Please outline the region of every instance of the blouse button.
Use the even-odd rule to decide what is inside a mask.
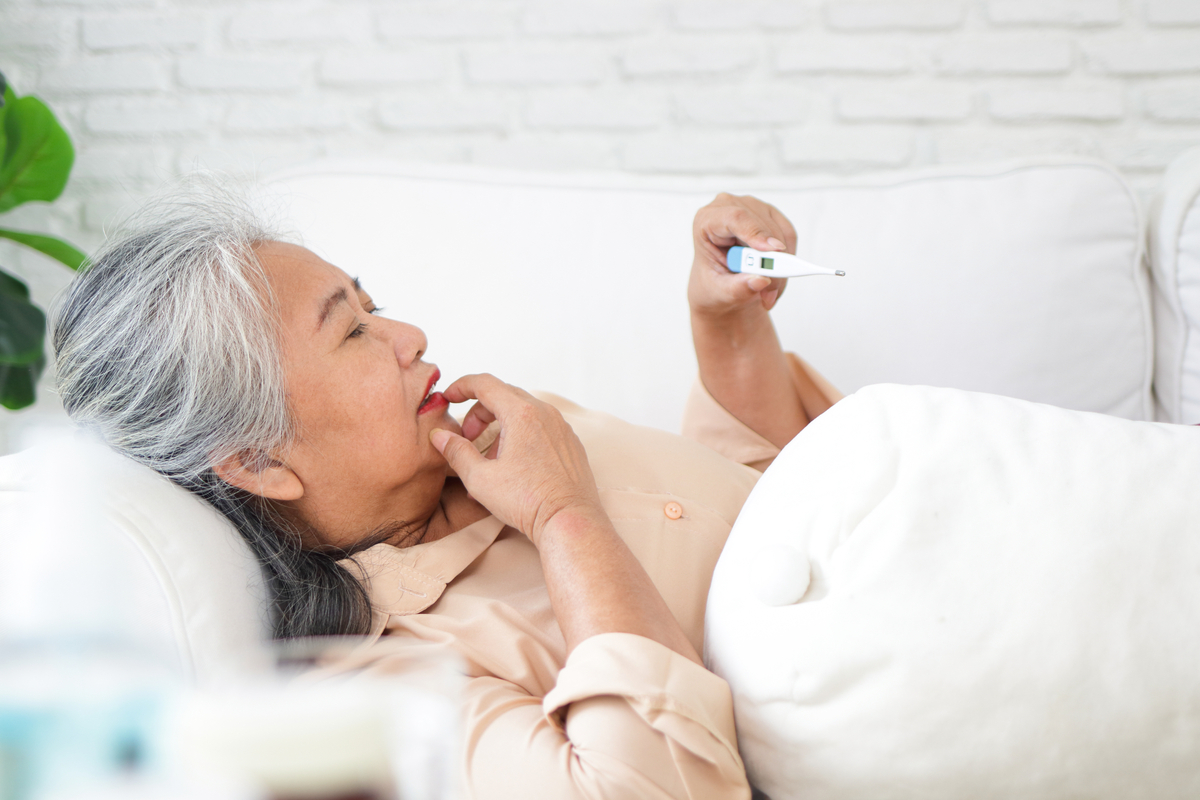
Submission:
[[[681,505],[675,502],[668,502],[664,508],[664,512],[667,517],[672,520],[678,520],[683,514],[683,509]]]

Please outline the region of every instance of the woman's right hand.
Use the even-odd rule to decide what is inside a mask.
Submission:
[[[500,421],[499,445],[494,459],[481,455],[468,439],[439,428],[429,434],[433,445],[444,455],[471,495],[504,523],[525,533],[539,551],[549,599],[569,652],[586,639],[605,632],[631,633],[660,643],[700,665],[702,661],[644,569],[620,537],[603,509],[584,447],[557,409],[486,373],[459,378],[442,393],[452,402],[479,399],[463,421],[463,433],[472,438],[493,421]]]
[[[451,384],[442,394],[453,404],[476,399],[463,424],[464,435],[475,436],[492,421],[499,420],[500,432],[493,459],[481,455],[468,439],[438,428],[429,435],[435,448],[443,455],[471,495],[504,523],[525,533],[537,547],[543,530],[559,514],[591,516],[604,513],[583,445],[556,408],[488,374],[465,375]]]

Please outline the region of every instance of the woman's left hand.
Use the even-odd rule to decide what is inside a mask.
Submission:
[[[786,286],[787,280],[730,272],[725,264],[729,247],[739,244],[760,250],[796,252],[796,236],[793,226],[779,210],[756,198],[721,194],[696,213],[693,229],[695,256],[688,288],[692,332],[702,385],[721,407],[763,437],[782,448],[807,424],[810,418],[796,387],[791,363],[785,354],[769,313]]]
[[[688,301],[693,313],[705,317],[719,318],[742,311],[771,310],[786,287],[787,280],[729,272],[726,261],[728,249],[738,244],[764,251],[784,251],[795,254],[796,234],[792,225],[780,211],[769,204],[750,196],[736,196],[721,192],[710,204],[698,210],[693,223],[694,260],[688,287]]]

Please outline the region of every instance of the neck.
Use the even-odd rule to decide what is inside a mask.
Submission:
[[[481,504],[470,496],[458,478],[448,478],[439,502],[434,512],[422,527],[411,529],[400,535],[406,541],[393,541],[399,546],[410,546],[414,544],[436,541],[489,516],[490,512]]]

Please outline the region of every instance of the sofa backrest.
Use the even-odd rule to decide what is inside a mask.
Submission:
[[[773,315],[784,345],[802,355],[845,393],[875,382],[928,384],[978,390],[1136,419],[1151,419],[1152,326],[1138,206],[1127,185],[1112,168],[1086,159],[1044,159],[846,179],[691,179],[542,175],[484,170],[410,167],[382,162],[325,162],[286,171],[270,181],[265,202],[318,252],[360,279],[389,315],[420,325],[430,337],[429,357],[449,377],[485,370],[526,388],[549,390],[636,422],[678,431],[683,401],[695,373],[685,293],[692,256],[691,217],[720,190],[754,194],[778,206],[798,228],[798,254],[848,275],[793,279]]]
[[[267,668],[270,658],[262,646],[268,628],[264,583],[253,554],[228,522],[210,506],[153,471],[118,454],[80,432],[42,442],[22,452],[0,458],[0,639],[116,638],[155,653],[188,680],[207,686]]]
[[[1148,228],[1149,249],[1153,271],[1156,352],[1155,392],[1159,418],[1165,421],[1191,424],[1200,423],[1200,151],[1199,147],[1185,152],[1171,164],[1164,177],[1160,191],[1151,206]]]

